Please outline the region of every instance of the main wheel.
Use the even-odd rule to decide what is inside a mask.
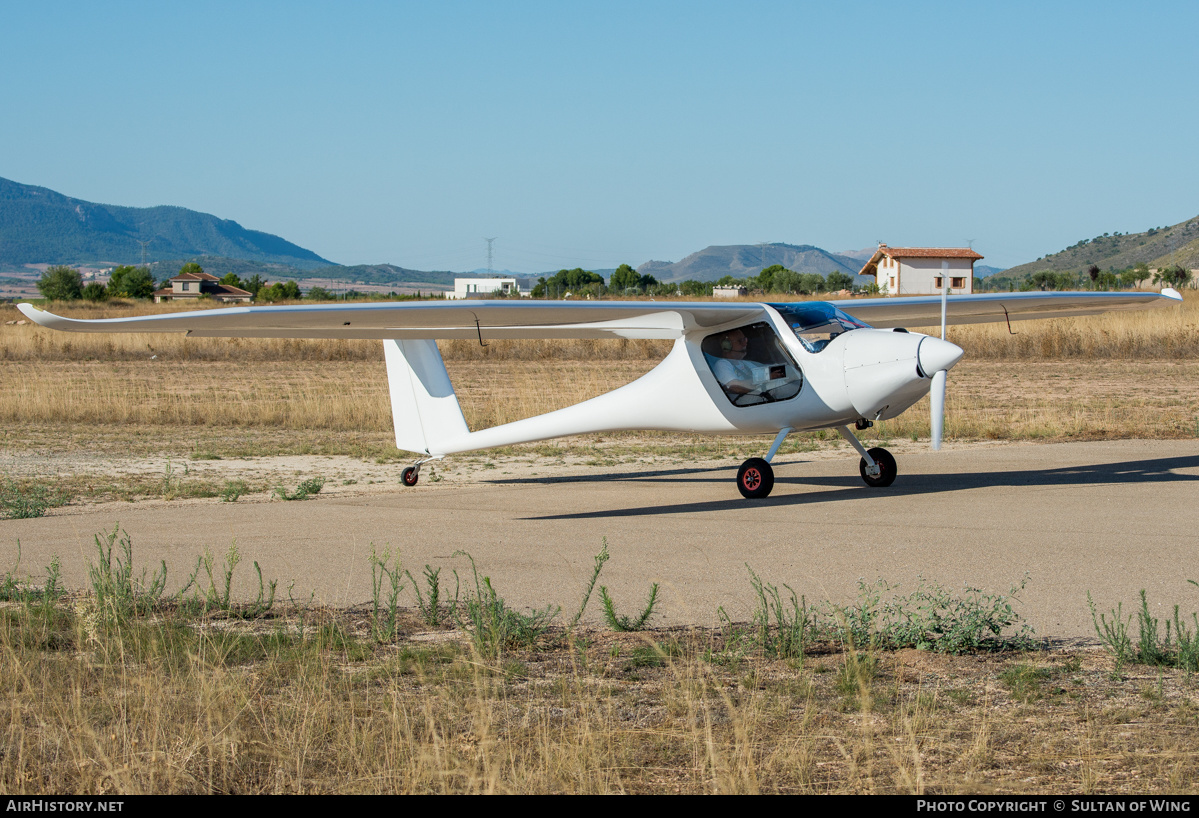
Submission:
[[[743,497],[750,499],[767,497],[771,493],[774,483],[773,469],[767,461],[761,458],[752,458],[745,461],[740,467],[737,478],[738,488]]]
[[[867,463],[864,457],[860,461],[860,471],[862,478],[869,487],[887,487],[893,483],[897,475],[897,465],[895,459],[888,450],[881,448],[872,448],[867,451],[871,457],[880,468],[878,476],[870,476],[867,471]]]
[[[417,484],[419,476],[419,470],[415,467],[407,467],[402,473],[402,483],[406,486],[411,487]]]

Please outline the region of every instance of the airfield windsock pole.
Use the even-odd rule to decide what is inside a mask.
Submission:
[[[938,452],[941,448],[943,429],[947,371],[939,370],[933,374],[930,401],[932,449]],[[949,261],[942,261],[941,339],[946,340],[947,308],[947,300],[949,288]]]

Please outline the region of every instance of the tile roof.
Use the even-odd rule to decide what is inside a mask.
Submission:
[[[888,247],[884,245],[879,248],[881,252],[894,258],[908,257],[935,258],[962,258],[983,259],[982,255],[969,248],[944,248]]]
[[[874,254],[863,266],[858,275],[876,275],[879,263],[885,255],[893,258],[959,258],[977,260],[985,257],[969,248],[943,248],[889,247],[884,244],[880,244]]]
[[[219,281],[219,278],[206,272],[197,274],[192,273],[188,273],[177,275],[171,278],[170,281],[190,281],[194,280],[199,281]]]

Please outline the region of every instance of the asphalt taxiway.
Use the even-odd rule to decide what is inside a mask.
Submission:
[[[443,594],[453,595],[455,568],[465,591],[472,578],[467,553],[505,599],[518,607],[561,606],[567,619],[575,612],[604,539],[611,555],[600,580],[625,612],[641,605],[652,581],[663,586],[657,624],[716,625],[719,607],[735,619],[748,617],[754,603],[748,569],[770,584],[788,585],[810,602],[852,602],[862,581],[884,580],[902,593],[915,589],[921,578],[959,592],[968,587],[1003,593],[1029,576],[1016,610],[1044,637],[1094,637],[1088,590],[1103,612],[1122,602],[1127,613],[1145,588],[1154,614],[1164,619],[1179,602],[1184,612],[1199,610],[1199,588],[1185,581],[1199,578],[1199,441],[1112,441],[1059,444],[971,445],[938,452],[916,451],[899,456],[899,479],[888,489],[868,489],[857,475],[857,456],[807,458],[801,454],[777,458],[775,493],[765,500],[745,501],[733,483],[736,465],[596,469],[546,476],[503,476],[471,482],[445,481],[365,496],[322,496],[303,502],[104,504],[61,509],[42,519],[0,521],[0,571],[12,566],[20,540],[21,571],[35,574],[57,554],[68,586],[82,588],[95,553],[94,534],[119,526],[132,537],[137,568],[168,562],[168,588],[176,588],[206,548],[220,560],[233,543],[242,557],[234,592],[249,596],[255,560],[265,577],[278,579],[280,595],[340,606],[371,599],[370,553],[392,550],[418,579],[425,564],[442,567]],[[598,598],[593,600],[586,619],[599,622]]]

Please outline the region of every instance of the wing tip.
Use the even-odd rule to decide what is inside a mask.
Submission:
[[[1183,301],[1183,297],[1180,292],[1172,287],[1166,287],[1161,292],[1161,296],[1177,302]]]
[[[17,304],[17,308],[29,319],[40,325],[44,325],[44,316],[49,314],[35,307],[32,304],[25,302]]]

